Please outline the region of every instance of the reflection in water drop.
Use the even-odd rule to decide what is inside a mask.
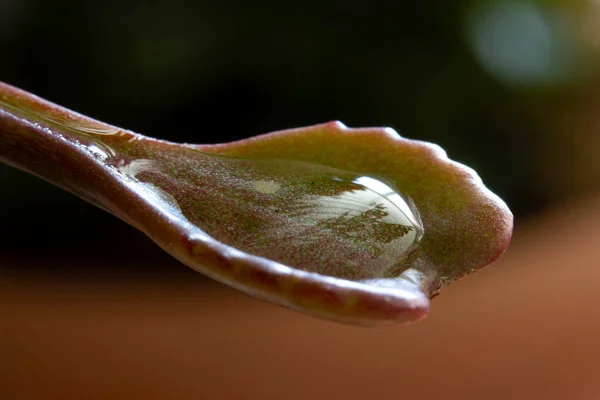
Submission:
[[[155,162],[151,160],[147,159],[138,159],[131,161],[122,161],[117,163],[116,166],[117,170],[122,174],[128,177],[135,178],[139,174],[143,172],[149,172],[155,169]]]
[[[97,158],[104,160],[108,159],[111,155],[104,149],[99,146],[95,144],[89,144],[91,145],[87,145],[87,149],[91,154]]]
[[[210,155],[191,149],[183,156],[180,148],[177,155],[166,152],[152,158],[111,158],[107,163],[120,173],[129,186],[170,217],[198,227],[219,241],[248,253],[264,257],[295,268],[343,278],[358,280],[383,278],[401,269],[402,262],[416,247],[423,233],[418,215],[399,193],[384,183],[373,178],[318,165],[286,160],[252,160]]]

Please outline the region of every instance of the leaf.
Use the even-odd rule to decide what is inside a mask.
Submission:
[[[508,246],[512,230],[512,215],[504,203],[484,186],[473,170],[449,160],[439,146],[402,138],[389,128],[350,129],[337,122],[272,133],[228,144],[191,146],[158,141],[87,118],[7,85],[0,85],[0,160],[43,177],[114,214],[146,233],[150,238],[186,265],[254,296],[320,317],[355,324],[419,320],[427,314],[430,300],[445,285],[496,260]]]

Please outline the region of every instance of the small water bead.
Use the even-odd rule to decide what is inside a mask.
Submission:
[[[190,149],[186,155],[161,153],[150,159],[112,160],[115,167],[128,179],[143,185],[143,192],[156,191],[161,199],[169,198],[169,210],[180,210],[179,218],[183,218],[221,242],[248,253],[264,257],[292,267],[325,275],[356,280],[383,278],[396,271],[401,262],[417,245],[424,232],[416,212],[399,193],[386,184],[373,178],[314,164],[287,160],[253,160],[211,155]]]

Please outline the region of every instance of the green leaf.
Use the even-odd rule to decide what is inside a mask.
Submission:
[[[0,160],[40,176],[111,212],[144,232],[166,251],[194,269],[259,298],[323,318],[358,324],[419,320],[427,314],[430,300],[443,286],[496,260],[508,246],[512,230],[512,215],[504,203],[484,186],[473,170],[449,160],[442,149],[434,145],[402,138],[389,128],[350,129],[337,122],[273,133],[232,143],[216,145],[183,145],[152,139],[81,116],[12,87],[0,84]]]

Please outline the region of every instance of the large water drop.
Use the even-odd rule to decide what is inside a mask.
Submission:
[[[385,183],[374,178],[310,163],[286,160],[244,159],[207,154],[191,148],[184,154],[179,154],[155,153],[151,159],[136,158],[143,155],[132,151],[132,158],[116,157],[105,161],[115,168],[132,187],[155,204],[162,202],[163,206],[174,218],[184,219],[219,241],[247,253],[264,257],[294,268],[346,279],[359,280],[382,278],[398,273],[403,261],[416,247],[423,233],[418,213],[400,193]]]

